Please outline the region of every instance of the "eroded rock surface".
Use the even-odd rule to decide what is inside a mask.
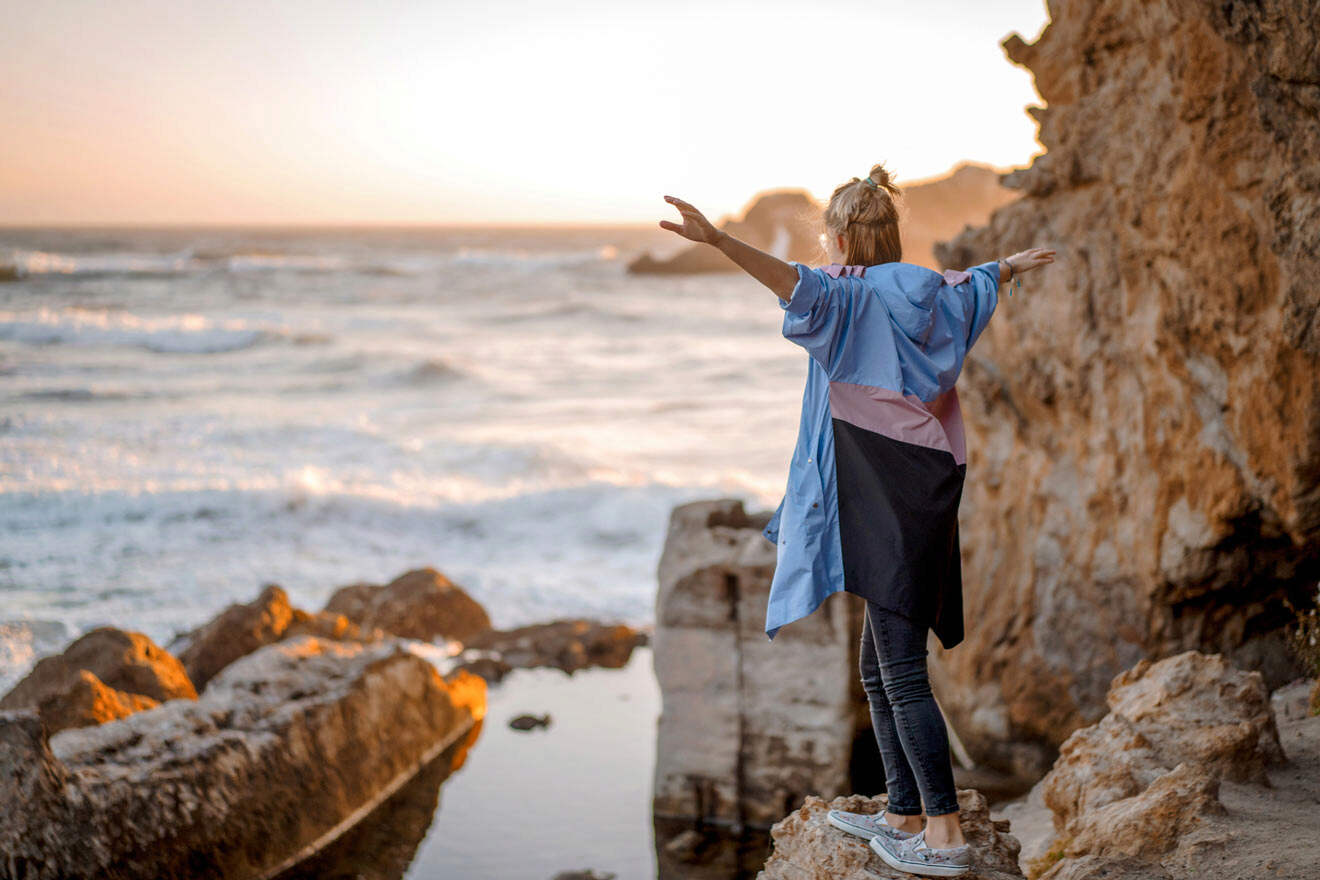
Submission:
[[[1219,796],[1222,780],[1270,788],[1269,770],[1286,764],[1269,696],[1259,673],[1234,669],[1220,656],[1190,651],[1152,663],[1146,659],[1114,678],[1106,698],[1111,710],[1100,722],[1073,732],[1063,744],[1058,760],[1039,784],[1044,803],[1052,810],[1055,838],[1044,853],[1035,852],[1027,866],[1030,877],[1104,876],[1105,864],[1118,876],[1144,861],[1157,873],[1199,858],[1207,840],[1223,841],[1215,820],[1229,815]],[[1194,836],[1211,828],[1214,834]]]
[[[364,628],[381,630],[395,635],[426,641],[441,637],[466,642],[473,637],[490,629],[490,619],[484,608],[463,589],[434,568],[425,568],[407,572],[385,585],[354,584],[338,589],[328,603],[324,611],[343,615],[350,621]]]
[[[867,841],[837,829],[827,822],[827,813],[832,809],[874,814],[887,808],[887,796],[868,797],[860,795],[839,796],[829,801],[810,794],[799,808],[772,826],[773,851],[756,880],[872,880],[876,878],[911,880],[912,874],[894,870],[872,851]],[[1020,845],[1010,832],[1010,822],[991,818],[985,797],[974,789],[957,789],[963,835],[972,848],[973,868],[959,877],[969,880],[1006,880],[1025,877],[1017,864]]]
[[[1108,682],[1140,659],[1196,649],[1261,672],[1271,688],[1301,675],[1280,631],[1292,618],[1281,600],[1306,608],[1320,574],[1320,258],[1320,14],[1301,0],[1245,2],[1096,0],[1051,4],[1051,22],[1035,44],[1006,40],[1009,57],[1030,68],[1047,109],[1034,109],[1046,154],[1005,181],[1024,196],[936,253],[944,265],[959,268],[1033,246],[1057,247],[1057,263],[1025,278],[1021,294],[1005,296],[958,382],[970,453],[960,516],[968,639],[951,652],[933,651],[935,691],[974,758],[1032,775],[1043,770],[1066,735],[1103,717]]]
[[[33,713],[0,713],[0,832],[0,851],[26,880],[62,877],[257,877],[328,833],[470,730],[485,710],[485,682],[463,671],[442,679],[432,665],[393,642],[365,645],[301,637],[263,648],[229,665],[196,701],[177,700],[122,720],[47,737]]]

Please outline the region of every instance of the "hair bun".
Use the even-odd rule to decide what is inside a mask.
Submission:
[[[878,186],[892,192],[896,190],[896,188],[892,181],[890,173],[885,168],[882,162],[872,167],[869,176]]]

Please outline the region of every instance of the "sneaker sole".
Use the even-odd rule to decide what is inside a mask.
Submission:
[[[850,825],[846,821],[839,819],[832,813],[827,813],[827,820],[832,826],[851,834],[869,840],[876,836],[876,833],[868,832],[860,828]]]
[[[909,862],[896,857],[872,839],[870,847],[883,861],[891,867],[904,872],[924,876],[957,876],[967,873],[971,870],[971,866],[943,866]]]

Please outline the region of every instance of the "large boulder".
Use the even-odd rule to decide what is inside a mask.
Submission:
[[[81,719],[92,724],[95,717],[105,720],[120,716],[121,710],[134,711],[173,699],[196,699],[197,693],[182,663],[144,634],[100,626],[72,642],[62,654],[45,657],[0,702],[0,710],[32,709],[61,727]],[[60,708],[61,703],[71,698],[75,704],[66,711]],[[91,674],[91,679],[80,675],[84,671]]]
[[[270,645],[231,664],[212,681],[199,701],[178,700],[116,722],[47,736],[32,713],[0,713],[0,851],[26,880],[69,877],[145,878],[168,877],[210,878],[268,876],[338,835],[450,745],[473,732],[485,709],[485,685],[480,678],[461,671],[443,679],[431,664],[393,642],[366,645],[302,637]]]
[[[827,814],[832,809],[864,813],[877,813],[887,808],[887,796],[852,795],[836,797],[829,801],[810,794],[804,800],[801,807],[772,825],[773,852],[756,880],[909,880],[914,875],[892,869],[872,851],[867,841],[837,829],[828,823]],[[965,838],[972,849],[973,868],[960,876],[968,880],[1006,880],[1025,877],[1018,865],[1019,843],[1011,833],[1009,821],[992,819],[985,796],[973,789],[958,789],[959,821]]]
[[[1258,672],[1243,672],[1226,664],[1223,657],[1190,651],[1152,663],[1145,659],[1113,679],[1107,698],[1111,710],[1099,723],[1074,731],[1062,745],[1060,756],[1039,785],[1045,804],[1052,810],[1055,836],[1044,853],[1035,852],[1027,873],[1056,879],[1100,868],[1108,863],[1131,866],[1143,861],[1152,864],[1181,849],[1194,852],[1204,841],[1189,844],[1187,837],[1228,813],[1218,795],[1223,780],[1270,787],[1269,770],[1286,764],[1269,695]]]
[[[749,517],[738,500],[688,502],[673,509],[659,566],[653,653],[664,705],[658,723],[652,810],[656,816],[693,819],[733,827],[769,827],[809,794],[831,797],[851,791],[850,767],[859,730],[870,736],[870,718],[857,670],[863,602],[850,594],[831,597],[812,615],[786,626],[771,643],[764,632],[769,588],[776,561],[776,548],[760,534],[767,517]]]
[[[1260,2],[1094,0],[1051,4],[1051,22],[1034,44],[1013,36],[1004,43],[1011,60],[1030,68],[1046,108],[1032,108],[1046,153],[1004,181],[1024,196],[936,252],[944,266],[959,268],[1037,245],[1058,248],[1057,263],[1025,278],[1016,297],[1002,295],[996,315],[965,365],[959,387],[968,435],[968,477],[960,513],[968,639],[951,652],[933,651],[932,676],[942,704],[976,758],[1033,776],[1045,768],[1070,732],[1101,719],[1109,680],[1138,661],[1193,650],[1221,654],[1241,668],[1258,670],[1272,689],[1302,673],[1282,631],[1293,618],[1284,600],[1306,609],[1320,573],[1320,316],[1320,124],[1320,53],[1298,49],[1320,45],[1320,18],[1304,0]]]
[[[379,629],[399,636],[427,641],[440,637],[463,642],[490,629],[490,619],[484,608],[463,589],[437,570],[430,567],[407,572],[385,585],[353,584],[335,591],[324,611],[344,615],[352,622],[367,629]]]
[[[265,646],[287,638],[303,635],[332,639],[369,640],[380,637],[378,633],[364,632],[342,615],[328,612],[313,614],[293,607],[285,591],[276,584],[267,584],[253,603],[233,604],[204,626],[180,636],[171,644],[197,688],[204,688],[212,678],[231,663]]]

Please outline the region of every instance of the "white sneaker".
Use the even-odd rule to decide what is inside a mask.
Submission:
[[[895,840],[902,840],[913,836],[918,832],[909,832],[896,828],[888,823],[884,811],[873,814],[867,814],[831,809],[826,816],[830,824],[844,831],[869,840],[880,834]]]
[[[900,841],[878,835],[871,839],[869,845],[889,866],[904,872],[925,876],[955,876],[968,872],[972,867],[971,849],[969,844],[948,848],[931,848],[925,843],[924,830]]]

